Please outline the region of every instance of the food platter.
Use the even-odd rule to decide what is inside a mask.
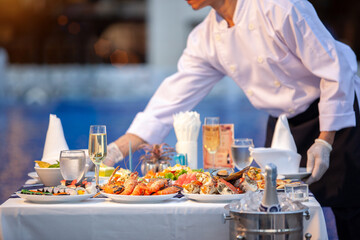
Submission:
[[[128,195],[110,194],[106,193],[102,191],[101,190],[101,194],[107,197],[116,202],[127,203],[150,203],[161,202],[172,198],[178,194],[178,193],[163,195],[146,195],[148,196],[140,195],[139,196],[133,195]]]
[[[282,175],[287,179],[300,180],[311,175],[311,172],[307,172],[306,169],[307,168],[300,168],[298,173],[283,174],[282,172]]]
[[[36,203],[58,203],[75,202],[79,202],[88,199],[93,196],[95,195],[93,194],[73,195],[58,196],[54,195],[51,196],[47,195],[37,195],[23,194],[19,192],[16,192],[17,195],[21,198],[28,201]]]
[[[182,192],[183,195],[188,199],[200,202],[213,202],[211,203],[218,202],[228,202],[233,200],[237,200],[241,199],[244,195],[245,194],[228,194],[224,195],[216,194],[190,194]]]
[[[38,181],[39,183],[40,181],[40,179],[38,175],[34,170],[33,172],[29,172],[28,175],[30,177],[33,179]]]

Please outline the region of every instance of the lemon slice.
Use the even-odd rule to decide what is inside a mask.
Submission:
[[[39,166],[41,168],[47,168],[52,164],[42,161],[35,161]]]
[[[105,167],[101,167],[101,165],[99,171],[99,176],[102,177],[110,177],[115,169],[114,167],[109,167],[105,165],[103,166]]]

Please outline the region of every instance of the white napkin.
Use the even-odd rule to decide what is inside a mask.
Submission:
[[[173,123],[176,136],[178,141],[176,145],[176,152],[183,154],[187,154],[188,160],[188,166],[192,169],[197,169],[197,141],[201,124],[200,117],[199,113],[192,111],[194,112],[181,112],[173,115],[174,123]]]
[[[297,148],[293,137],[290,131],[290,130],[287,118],[285,114],[283,114],[279,116],[276,124],[272,141],[271,148],[274,148],[288,150],[295,152],[297,152]]]
[[[197,141],[197,140],[199,133],[201,123],[200,119],[200,115],[196,112],[194,111],[190,112],[189,111],[185,112],[181,112],[173,115],[174,122],[173,123],[176,136],[178,141]]]
[[[56,163],[57,160],[59,160],[60,152],[63,150],[69,150],[63,131],[63,127],[62,126],[61,121],[56,115],[52,114],[50,114],[49,124],[46,136],[42,159],[41,160],[49,163],[52,164]]]
[[[277,167],[278,173],[281,174],[298,173],[301,157],[301,155],[297,153],[296,145],[293,137],[291,133],[286,115],[282,114],[278,118],[275,128],[271,146],[271,148],[250,148],[251,155],[260,166],[264,170],[267,163],[274,163]]]

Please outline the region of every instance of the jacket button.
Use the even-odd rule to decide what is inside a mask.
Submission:
[[[255,29],[255,28],[254,24],[250,23],[248,26],[248,29],[251,31]]]

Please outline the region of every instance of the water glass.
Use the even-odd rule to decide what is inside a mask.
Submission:
[[[231,146],[231,152],[233,161],[236,167],[240,170],[250,165],[252,161],[252,157],[250,155],[249,147],[254,147],[253,140],[249,138],[237,138],[239,139],[234,139]]]
[[[309,195],[308,184],[296,183],[292,183],[288,184],[285,184],[285,192],[286,196],[295,201],[302,201],[302,202],[310,200],[309,199]]]
[[[84,151],[80,150],[62,150],[60,154],[60,171],[62,175],[65,180],[77,180],[77,182],[81,180],[83,176],[85,171],[86,161],[86,156]]]

